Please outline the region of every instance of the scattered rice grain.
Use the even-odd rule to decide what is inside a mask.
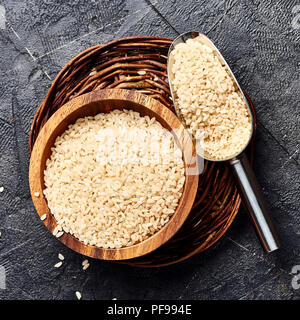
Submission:
[[[55,268],[58,268],[62,266],[62,261],[59,262],[54,265]]]
[[[89,263],[88,259],[86,259],[82,262],[82,266],[84,266]]]
[[[82,269],[85,270],[91,265],[88,263],[84,265]]]
[[[75,293],[78,300],[81,300],[82,295],[81,294],[79,291],[76,291]]]

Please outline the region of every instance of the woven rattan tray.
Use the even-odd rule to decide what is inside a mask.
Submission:
[[[104,45],[100,44],[90,48],[82,52],[67,63],[58,74],[49,90],[45,99],[37,110],[32,123],[29,138],[29,148],[31,152],[39,131],[52,114],[66,102],[84,93],[105,88],[120,88],[137,90],[158,100],[169,108],[174,111],[169,89],[166,69],[167,53],[172,40],[167,38],[142,36],[118,39]],[[142,257],[120,262],[136,266],[145,267],[163,266],[176,263],[207,249],[217,241],[228,229],[238,212],[241,202],[233,176],[228,165],[221,163],[207,162],[204,166],[204,170],[199,180],[198,193],[191,213],[177,234],[165,244],[153,252]],[[255,111],[250,98],[246,95],[253,113],[255,121],[253,138],[255,137],[256,127],[256,120]],[[254,138],[247,150],[251,160],[253,160]]]

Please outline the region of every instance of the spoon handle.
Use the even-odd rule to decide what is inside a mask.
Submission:
[[[279,238],[272,222],[263,198],[261,191],[257,182],[253,171],[251,167],[245,154],[243,152],[239,157],[233,159],[229,161],[232,166],[240,188],[242,198],[250,214],[252,221],[260,239],[264,248],[268,253],[277,250],[280,246]]]

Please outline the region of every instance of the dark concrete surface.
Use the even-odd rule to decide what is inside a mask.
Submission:
[[[0,185],[5,189],[0,195],[0,271],[5,269],[6,279],[5,288],[0,273],[0,299],[76,299],[75,291],[80,291],[84,299],[300,299],[300,290],[292,286],[292,267],[300,264],[300,225],[299,204],[300,168],[299,164],[300,116],[299,108],[300,100],[300,22],[298,1],[253,1],[139,0],[100,0],[45,1],[37,0],[0,0]],[[91,45],[130,35],[156,35],[173,37],[186,30],[198,30],[208,34],[227,58],[241,84],[253,99],[258,113],[258,131],[255,160],[255,170],[282,240],[282,249],[269,255],[263,252],[246,213],[241,209],[236,219],[224,237],[209,250],[177,265],[158,269],[141,269],[89,259],[91,266],[85,271],[80,267],[84,257],[66,248],[46,230],[35,211],[30,197],[28,185],[28,169],[29,157],[27,143],[30,124],[37,107],[43,99],[51,82],[61,67],[72,57]],[[53,268],[61,252],[66,258],[61,268]]]

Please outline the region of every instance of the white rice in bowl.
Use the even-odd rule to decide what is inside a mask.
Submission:
[[[185,179],[184,164],[181,151],[177,145],[171,132],[163,128],[155,118],[143,117],[138,113],[130,110],[115,110],[109,113],[101,113],[95,116],[78,119],[75,124],[70,125],[66,131],[56,139],[50,158],[46,162],[46,168],[44,172],[44,180],[45,186],[44,193],[50,210],[58,224],[58,228],[76,237],[85,244],[94,245],[101,248],[118,248],[131,246],[145,240],[159,230],[167,223],[174,213],[181,197]]]

